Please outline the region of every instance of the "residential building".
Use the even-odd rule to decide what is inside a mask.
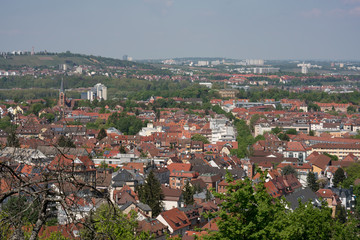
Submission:
[[[236,93],[238,93],[238,90],[230,89],[222,89],[218,91],[219,95],[223,98],[234,98],[236,97]]]
[[[359,159],[360,155],[360,144],[344,144],[338,143],[334,144],[326,143],[320,143],[311,146],[312,148],[312,152],[316,151],[317,152],[322,153],[326,153],[337,156],[340,160],[341,160],[350,154],[352,154]]]
[[[284,157],[291,158],[296,158],[300,161],[298,162],[306,162],[307,152],[304,146],[299,142],[287,142],[286,145],[285,149],[283,151]]]
[[[104,85],[100,83],[99,83],[95,85],[91,90],[87,92],[87,99],[91,101],[91,102],[96,99],[100,101],[101,99],[106,100],[107,100],[107,87]]]
[[[185,235],[185,233],[189,228],[191,224],[185,213],[181,211],[177,208],[173,208],[173,209],[162,212],[156,219],[168,227],[171,236],[180,235]]]

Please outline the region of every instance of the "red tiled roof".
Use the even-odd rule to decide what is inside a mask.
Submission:
[[[309,162],[314,165],[322,169],[323,170],[325,170],[326,166],[328,165],[331,160],[331,158],[325,155],[321,154],[320,155],[310,160]]]
[[[335,195],[334,194],[331,189],[320,189],[315,193],[319,196],[323,198],[331,198]]]
[[[312,146],[313,149],[319,148],[322,149],[354,149],[359,150],[360,148],[360,144],[335,144],[323,143],[319,143]]]
[[[306,151],[303,145],[299,142],[287,142],[287,146],[286,150],[289,151],[303,152]]]
[[[281,193],[272,181],[269,181],[264,184],[264,187],[265,185],[267,191],[272,197],[276,198],[281,196],[282,195]]]
[[[190,225],[190,223],[185,213],[181,211],[177,208],[173,208],[173,209],[166,211],[165,211],[160,214],[164,219],[170,226],[173,230],[174,231],[186,227]]]
[[[168,170],[169,168],[170,173],[174,171],[190,171],[192,166],[190,165],[192,164],[178,163],[173,163],[167,166]]]

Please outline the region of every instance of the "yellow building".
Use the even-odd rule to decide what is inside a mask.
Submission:
[[[235,98],[236,94],[237,92],[238,94],[238,90],[230,89],[221,89],[223,90],[219,90],[219,95],[223,98]]]
[[[326,153],[337,156],[338,157],[340,161],[351,153],[355,156],[359,158],[360,156],[360,144],[332,144],[324,143],[320,143],[312,146],[312,152],[317,151],[315,152],[322,153]]]

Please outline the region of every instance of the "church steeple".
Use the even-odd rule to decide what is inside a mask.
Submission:
[[[63,78],[62,77],[61,84],[59,92],[59,97],[58,106],[64,108],[65,106],[65,97],[64,82]]]
[[[60,93],[63,92],[64,92],[64,82],[62,77],[60,89]]]

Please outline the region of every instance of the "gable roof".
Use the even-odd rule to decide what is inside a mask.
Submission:
[[[315,157],[310,160],[310,163],[322,169],[323,170],[325,170],[326,166],[331,162],[331,158],[323,154],[321,154]]]
[[[150,233],[155,235],[155,238],[165,235],[165,231],[166,233],[168,231],[168,227],[156,219],[147,219],[140,221],[138,224],[138,231],[141,232],[150,232]]]
[[[175,171],[190,171],[192,166],[190,165],[192,164],[178,163],[173,163],[167,166],[168,170],[169,168],[170,173],[174,172]]]
[[[299,190],[299,191],[293,193],[286,196],[285,195],[286,201],[288,201],[290,205],[289,207],[294,210],[295,209],[299,206],[299,200],[303,203],[305,203],[309,201],[310,199],[313,203],[314,202],[318,201],[318,197],[316,195],[311,189],[307,187],[307,188]]]
[[[316,193],[319,197],[326,198],[332,198],[334,196],[334,192],[330,189],[319,189]]]
[[[303,145],[299,142],[287,142],[286,151],[304,152],[306,151]]]
[[[64,155],[58,155],[54,158],[53,162],[52,160],[48,166],[49,170],[59,170],[60,167],[62,169],[60,170],[81,171],[96,171],[94,162],[87,156],[79,156],[63,154]],[[75,168],[74,170],[74,166],[83,166],[83,168],[81,169]]]
[[[173,209],[165,211],[160,214],[172,229],[175,231],[179,229],[184,228],[190,225],[191,224],[185,213],[181,211],[177,208],[173,208]]]

